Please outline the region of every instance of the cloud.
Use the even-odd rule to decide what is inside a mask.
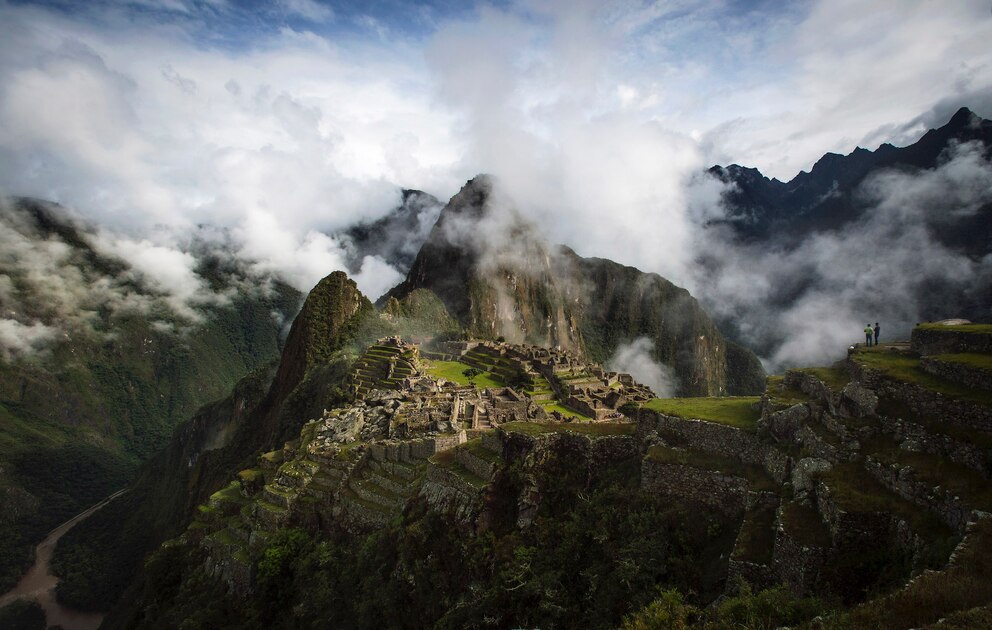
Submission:
[[[310,21],[319,23],[331,20],[334,16],[334,12],[330,7],[315,0],[278,0],[279,6],[288,13],[305,19]]]
[[[859,341],[865,324],[880,321],[884,339],[907,339],[914,324],[925,319],[941,319],[961,315],[943,310],[953,304],[977,303],[992,287],[992,255],[982,256],[969,255],[967,241],[955,247],[940,244],[935,235],[952,221],[978,216],[979,210],[992,202],[992,165],[976,142],[950,147],[936,168],[918,172],[882,171],[865,181],[858,191],[859,202],[865,211],[861,219],[835,231],[812,233],[790,248],[772,242],[759,245],[739,245],[722,230],[699,231],[699,250],[706,259],[691,285],[706,307],[721,320],[735,324],[744,340],[765,353],[766,367],[774,371],[790,366],[822,364],[842,357],[845,347]]]
[[[134,256],[146,281],[189,305],[200,296],[179,236],[207,223],[227,230],[232,254],[250,262],[255,272],[280,275],[303,291],[332,270],[350,264],[348,243],[334,235],[357,222],[375,221],[399,204],[401,187],[424,189],[445,200],[466,180],[483,171],[497,176],[506,197],[553,242],[662,274],[678,284],[718,297],[708,307],[736,304],[755,310],[762,299],[794,290],[803,295],[788,323],[825,349],[841,338],[840,331],[823,333],[816,314],[830,303],[813,299],[781,265],[810,270],[817,279],[844,289],[824,261],[853,253],[837,236],[808,243],[813,262],[786,252],[727,252],[755,258],[742,268],[725,264],[717,279],[699,279],[696,262],[719,239],[699,227],[720,213],[720,185],[699,174],[714,163],[742,163],[787,180],[828,151],[849,152],[856,144],[909,143],[963,103],[992,118],[992,19],[981,3],[874,2],[734,3],[694,0],[660,3],[523,0],[449,12],[401,5],[395,20],[376,12],[363,22],[344,6],[337,17],[324,3],[296,0],[240,12],[228,5],[172,1],[86,4],[86,9],[0,4],[0,191],[62,201],[115,235],[122,255]],[[361,259],[359,286],[372,296],[398,276],[381,258]],[[738,322],[750,340],[771,339],[763,321]],[[929,246],[926,228],[896,236],[896,243]],[[156,278],[147,262],[162,259],[175,266],[174,274]],[[804,360],[817,354],[796,346],[773,361]],[[950,267],[981,274],[983,267],[965,267],[949,253]],[[900,258],[883,254],[877,263],[900,264]],[[850,322],[865,318],[849,303]],[[368,37],[368,28],[380,28],[381,37]]]
[[[33,355],[42,349],[58,335],[58,329],[37,322],[27,325],[23,324],[16,320],[0,318],[0,357],[7,361],[20,357]]]
[[[283,29],[254,48],[235,53],[190,45],[187,40],[201,28],[184,22],[143,30],[107,28],[35,8],[2,6],[0,16],[0,191],[60,201],[79,210],[86,218],[141,243],[153,230],[189,231],[204,223],[227,227],[239,238],[240,253],[305,291],[332,270],[344,268],[341,244],[330,236],[357,221],[378,219],[400,203],[400,186],[429,187],[451,179],[441,167],[452,159],[446,114],[431,107],[428,95],[403,49],[384,55],[357,56],[311,33]],[[363,289],[373,294],[396,271],[371,265],[388,275],[363,274]],[[262,261],[273,249],[266,242],[279,242],[286,252]],[[297,261],[292,253],[301,251],[307,259]]]
[[[640,337],[629,343],[619,345],[614,354],[606,364],[608,370],[631,374],[637,381],[651,388],[657,396],[665,398],[674,396],[678,388],[678,382],[673,369],[653,359],[654,342],[645,337]]]

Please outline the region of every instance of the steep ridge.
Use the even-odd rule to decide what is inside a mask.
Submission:
[[[323,405],[331,406],[345,398],[342,384],[355,349],[382,333],[380,316],[344,272],[333,272],[315,286],[293,324],[278,367],[259,370],[240,381],[229,397],[205,407],[179,428],[166,448],[142,468],[141,476],[127,495],[70,533],[56,552],[56,567],[63,571],[58,595],[77,607],[99,609],[117,598],[138,569],[141,557],[185,524],[193,509],[225,484],[232,471],[239,469],[244,461],[297,433],[304,419],[319,415]]]
[[[205,403],[225,396],[240,377],[277,357],[281,344],[281,319],[296,311],[301,295],[280,282],[265,283],[242,268],[207,251],[195,251],[196,273],[212,297],[179,312],[164,292],[103,244],[94,228],[75,220],[60,206],[33,199],[0,199],[0,323],[4,336],[0,346],[0,590],[7,590],[30,561],[31,548],[54,526],[134,479],[137,466],[166,444],[174,427]]]
[[[188,530],[153,556],[141,606],[110,624],[146,627],[188,619],[207,625],[218,618],[249,628],[320,622],[341,626],[460,627],[486,617],[499,626],[570,627],[581,622],[615,628],[624,616],[656,621],[657,608],[686,617],[686,627],[747,627],[759,613],[766,627],[797,626],[818,617],[829,627],[921,628],[950,615],[964,623],[980,620],[992,603],[987,556],[992,542],[989,444],[992,422],[992,326],[926,326],[915,331],[912,342],[852,348],[847,359],[834,367],[793,370],[769,380],[765,396],[656,399],[623,408],[627,418],[604,422],[512,420],[459,437],[454,417],[443,412],[411,434],[400,431],[403,406],[438,393],[410,380],[407,393],[369,390],[361,401],[327,412],[304,426],[298,438],[263,456],[207,501]],[[543,351],[492,344],[511,353]],[[659,586],[669,589],[653,603]]]
[[[435,292],[450,312],[473,336],[555,347],[589,355],[593,360],[606,361],[619,345],[645,335],[655,344],[654,358],[674,368],[680,381],[680,392],[686,395],[742,394],[759,391],[764,374],[754,356],[739,347],[728,350],[728,343],[688,292],[655,275],[600,259],[583,259],[567,248],[552,248],[536,235],[533,227],[495,190],[492,177],[480,176],[468,182],[446,206],[403,282],[381,299],[380,304],[392,297],[401,297],[418,288]]]
[[[347,228],[342,234],[348,246],[348,272],[358,273],[366,256],[378,256],[391,266],[405,274],[409,269],[435,221],[443,205],[433,196],[422,191],[406,189],[402,191],[402,203],[385,216],[373,222],[363,222]]]
[[[829,153],[816,162],[810,172],[801,172],[788,182],[767,178],[757,170],[736,165],[712,167],[709,172],[735,187],[726,197],[728,211],[727,224],[744,240],[792,242],[816,231],[837,229],[861,217],[866,209],[856,195],[857,187],[871,175],[886,169],[909,171],[934,168],[948,149],[957,144],[974,142],[980,145],[987,159],[992,153],[992,121],[982,119],[966,108],[962,108],[942,127],[930,130],[915,143],[904,148],[883,143],[875,152],[859,147],[846,156]],[[992,227],[992,207],[985,207],[977,213],[940,226],[934,234],[942,242],[970,255],[980,256],[987,253]]]

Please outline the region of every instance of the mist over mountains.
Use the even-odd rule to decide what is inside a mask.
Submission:
[[[978,320],[989,317],[992,178],[990,124],[963,108],[944,125],[903,148],[883,144],[876,152],[858,148],[849,155],[828,154],[788,183],[764,177],[759,171],[735,165],[699,172],[684,185],[688,201],[673,232],[640,231],[627,235],[634,250],[651,243],[669,260],[669,279],[688,288],[730,337],[757,351],[770,369],[829,361],[856,339],[865,322],[881,321],[885,336],[904,336],[915,322],[957,316]],[[373,212],[374,220],[362,219],[335,232],[312,234],[304,248],[253,259],[239,232],[202,225],[184,239],[169,231],[148,234],[149,239],[90,227],[92,245],[128,263],[114,274],[81,282],[67,282],[77,271],[66,269],[57,236],[35,234],[25,238],[9,209],[4,215],[9,225],[3,236],[9,264],[22,267],[20,277],[41,279],[33,309],[48,309],[70,319],[84,317],[89,311],[78,291],[101,291],[85,299],[106,301],[105,309],[130,308],[151,314],[154,305],[126,288],[137,281],[150,289],[160,307],[193,322],[197,305],[229,301],[237,286],[215,287],[202,274],[205,259],[240,270],[243,278],[282,278],[304,291],[309,267],[319,264],[347,270],[370,296],[379,296],[403,280],[444,205],[429,193],[405,189],[393,209]],[[0,343],[8,357],[41,348],[59,331],[12,297],[8,272],[2,285],[6,310],[21,313],[17,318],[6,316],[0,329]],[[549,216],[511,194],[517,187],[513,179],[496,178],[495,196],[517,206],[537,232],[547,239]],[[513,259],[513,249],[500,249],[494,240],[514,240],[512,225],[468,225],[472,238]],[[590,227],[589,238],[564,242],[585,253],[603,237]],[[578,215],[571,229],[589,222]],[[245,285],[266,286],[255,279]],[[659,220],[647,215],[649,226]]]
[[[758,351],[773,369],[829,360],[857,339],[866,322],[880,321],[886,338],[905,338],[916,322],[956,317],[986,321],[992,312],[992,123],[962,108],[944,126],[928,132],[917,142],[901,149],[885,144],[874,152],[859,148],[847,156],[829,154],[786,184],[741,166],[715,167],[709,171],[726,184],[721,213],[700,230],[699,265],[693,286],[702,301],[731,335]]]

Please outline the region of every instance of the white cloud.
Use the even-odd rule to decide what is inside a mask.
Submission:
[[[9,361],[14,358],[33,355],[46,347],[58,334],[58,330],[38,322],[27,325],[13,319],[0,318],[0,356]]]
[[[288,13],[301,17],[312,22],[325,22],[334,18],[334,12],[330,7],[315,0],[278,0],[278,4]]]
[[[652,355],[654,351],[654,343],[646,337],[640,337],[629,343],[620,344],[614,354],[606,364],[608,370],[631,374],[637,381],[651,388],[657,396],[665,398],[674,396],[678,388],[678,382],[674,370],[668,366],[655,360]]]
[[[47,8],[0,5],[0,191],[60,200],[119,233],[139,260],[177,248],[175,235],[205,222],[230,229],[236,252],[305,289],[344,262],[343,245],[327,235],[360,219],[375,219],[399,202],[399,187],[421,188],[445,198],[478,172],[495,173],[518,208],[548,233],[583,254],[609,257],[696,287],[692,263],[703,245],[697,225],[718,210],[718,188],[697,174],[712,163],[740,162],[786,180],[828,151],[849,152],[857,143],[912,142],[929,125],[940,124],[963,103],[992,118],[992,19],[983,3],[817,0],[806,3],[727,3],[714,0],[609,3],[526,0],[451,16],[431,13],[436,30],[424,41],[374,17],[364,26],[384,29],[377,39],[340,33],[329,6],[309,0],[290,0],[263,9],[267,30],[228,46],[231,10],[171,0],[151,4],[174,13],[173,21],[96,8],[74,15]],[[737,278],[762,292],[778,277],[759,263],[751,269],[726,269],[718,285],[729,296]],[[372,296],[396,278],[396,272],[372,258],[361,267],[360,286]],[[188,297],[197,295],[184,258],[178,257],[176,276],[157,280]],[[290,15],[311,21],[300,32],[279,21]],[[820,255],[844,251],[843,243],[822,242]]]

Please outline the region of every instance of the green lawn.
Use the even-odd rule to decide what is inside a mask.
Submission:
[[[919,385],[927,389],[953,397],[986,404],[992,404],[992,393],[967,386],[935,376],[923,371],[920,367],[920,361],[918,357],[908,353],[882,351],[878,352],[857,351],[852,358],[863,366],[879,370],[894,379]]]
[[[533,436],[537,436],[549,433],[565,431],[590,435],[632,435],[636,433],[636,425],[632,423],[561,423],[509,422],[499,427],[508,432],[517,432]]]
[[[754,396],[749,397],[713,397],[652,399],[643,407],[663,414],[709,421],[749,430],[754,428],[757,421],[760,417],[760,412],[752,407],[761,398]]]
[[[784,386],[784,376],[778,375],[773,376],[768,376],[766,380],[766,393],[777,403],[789,406],[802,403],[810,402],[810,397],[806,394],[797,388]]]
[[[745,464],[735,459],[701,451],[684,449],[677,449],[656,445],[650,448],[647,455],[647,460],[669,464],[677,464],[705,470],[716,471],[727,474],[746,478],[752,485],[752,490],[763,491],[778,491],[780,487],[761,466],[753,464]]]
[[[456,361],[444,361],[433,360],[425,362],[428,374],[435,378],[443,378],[460,385],[468,385],[473,384],[478,388],[482,389],[504,387],[503,382],[490,372],[484,372],[470,381],[464,374],[464,370],[471,369],[469,365]]]
[[[916,533],[931,541],[946,540],[953,537],[953,533],[927,509],[908,502],[886,488],[867,472],[860,462],[844,462],[821,474],[821,478],[830,488],[832,497],[843,510],[851,512],[889,512],[908,521]]]
[[[566,417],[571,417],[581,421],[592,422],[594,419],[573,410],[567,408],[554,401],[539,401],[541,405],[549,415],[553,411],[557,411]]]
[[[832,390],[839,391],[843,389],[851,380],[850,375],[846,369],[838,367],[817,367],[815,368],[802,368],[797,371],[814,375]],[[873,351],[871,348],[865,350]]]
[[[992,371],[992,355],[987,354],[967,353],[960,353],[956,354],[949,354],[935,355],[929,358],[946,363],[956,363],[985,370]]]

